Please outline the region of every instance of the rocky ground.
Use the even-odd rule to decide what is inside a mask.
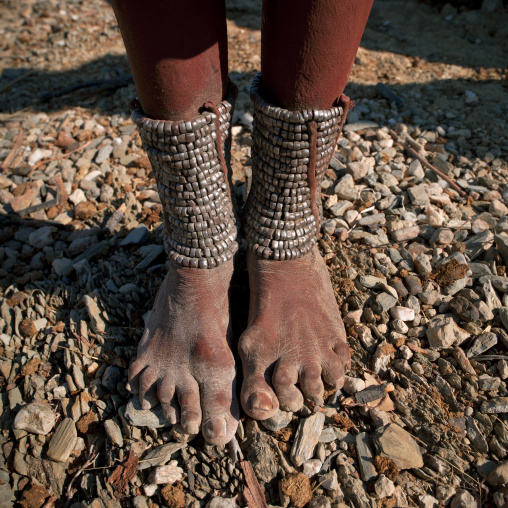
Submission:
[[[222,507],[271,505],[303,507],[508,507],[508,166],[506,63],[508,26],[505,6],[497,0],[478,2],[428,5],[411,0],[376,0],[346,92],[357,101],[322,186],[325,215],[320,246],[330,270],[352,351],[353,367],[342,391],[329,391],[325,407],[305,406],[298,414],[282,413],[261,425],[243,416],[235,441],[225,448],[213,447],[165,422],[159,410],[142,411],[125,389],[127,366],[135,356],[145,316],[164,275],[166,261],[161,244],[161,208],[149,164],[128,113],[128,100],[136,95],[111,7],[98,0],[49,0],[22,2],[0,1],[0,169],[0,410],[0,506],[145,507]],[[241,199],[246,195],[250,176],[250,115],[247,88],[260,65],[260,3],[238,0],[229,4],[230,71],[241,90],[233,128],[233,162],[235,190]],[[248,292],[240,258],[235,311],[237,333],[242,333]]]

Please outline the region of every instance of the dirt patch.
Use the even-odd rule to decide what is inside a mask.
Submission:
[[[451,414],[450,410],[450,406],[445,402],[442,395],[441,394],[435,387],[431,386],[430,389],[432,397],[437,406],[442,409],[442,411],[446,414],[444,415],[450,416]]]
[[[335,394],[337,390],[334,388],[327,388],[327,386],[325,383],[325,388],[323,397],[325,401],[326,401]]]
[[[97,416],[91,411],[81,417],[76,426],[78,431],[83,434],[87,434],[88,432],[92,432],[95,430],[96,424],[98,420]]]
[[[27,298],[27,295],[23,292],[19,292],[19,291],[15,293],[7,300],[7,303],[11,308],[17,306]]]
[[[430,278],[434,280],[441,286],[446,286],[456,281],[465,277],[468,270],[468,265],[461,263],[455,259],[453,259],[447,263],[442,265],[430,274]]]
[[[127,485],[136,473],[139,457],[135,455],[132,451],[130,451],[126,461],[122,464],[118,466],[108,480],[108,483],[114,484],[115,495],[119,498],[124,498]]]
[[[390,343],[386,343],[381,346],[380,350],[382,354],[387,356],[396,351],[393,345],[389,344]]]
[[[396,505],[396,500],[393,498],[388,498],[390,499],[386,499],[380,500],[378,502],[378,508],[394,508]]]
[[[277,441],[277,444],[280,450],[285,453],[290,453],[292,446],[290,442],[294,434],[294,429],[287,427],[273,433],[274,436]]]
[[[274,431],[274,436],[278,441],[287,442],[293,437],[294,433],[293,429],[289,427],[287,427],[275,432]]]
[[[19,503],[21,507],[26,508],[39,508],[43,506],[46,500],[50,495],[48,491],[43,487],[39,485],[33,484],[23,492],[23,498]]]
[[[332,420],[336,426],[347,431],[352,428],[356,426],[355,425],[351,419],[344,415],[338,414],[332,416]]]
[[[388,478],[393,481],[395,481],[399,475],[399,471],[397,466],[393,460],[387,457],[379,456],[374,457],[374,465],[376,469],[379,474],[384,474]]]
[[[23,336],[24,337],[28,338],[33,336],[37,334],[38,331],[33,322],[29,319],[26,319],[22,320],[19,326],[19,330]]]
[[[300,508],[304,506],[312,500],[312,491],[309,478],[304,473],[296,473],[298,474],[289,475],[281,481],[281,489],[284,494],[289,497],[295,507]]]
[[[399,348],[406,343],[406,338],[402,336],[403,337],[398,337],[395,342],[395,348]]]
[[[340,291],[342,293],[346,295],[347,295],[353,291],[354,291],[355,287],[354,281],[350,279],[343,278],[339,278],[335,281],[337,281],[337,287]]]
[[[25,376],[33,374],[38,371],[39,365],[41,364],[41,360],[37,358],[34,358],[30,360],[22,367],[21,372],[22,375]]]
[[[161,494],[164,500],[166,505],[170,508],[184,508],[185,504],[185,495],[183,491],[179,488],[172,485],[167,485],[161,490]]]
[[[87,201],[84,201],[79,203],[75,206],[74,211],[74,215],[77,219],[81,220],[85,220],[89,219],[97,214],[97,210],[96,206],[92,203]]]

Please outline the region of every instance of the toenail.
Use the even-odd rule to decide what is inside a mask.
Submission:
[[[198,434],[199,432],[199,425],[195,423],[190,423],[192,424],[187,424],[185,427],[186,433],[191,434]]]
[[[215,439],[225,437],[227,430],[227,426],[225,418],[216,418],[216,419],[208,421],[204,426],[203,432],[206,438]]]
[[[151,408],[151,406],[149,402],[145,400],[142,403],[142,409],[145,410],[150,410]]]
[[[273,406],[271,397],[269,393],[265,391],[257,391],[252,393],[249,397],[247,402],[248,406],[253,410],[262,411],[268,411],[272,410]]]

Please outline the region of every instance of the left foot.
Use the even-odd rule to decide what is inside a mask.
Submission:
[[[280,409],[295,412],[303,406],[304,397],[317,405],[323,404],[324,387],[323,380],[329,385],[339,388],[344,384],[344,370],[350,367],[350,352],[346,340],[346,334],[325,263],[315,245],[308,254],[298,259],[279,261],[261,259],[250,250],[247,255],[251,294],[248,328],[239,340],[239,352],[242,360],[244,380],[241,392],[241,402],[246,413],[254,419],[263,420],[271,417]]]

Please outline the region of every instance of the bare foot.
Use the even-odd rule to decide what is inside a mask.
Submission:
[[[279,408],[293,412],[299,410],[304,402],[303,395],[316,404],[323,404],[324,382],[332,386],[341,387],[344,380],[344,370],[350,366],[350,354],[345,331],[326,267],[316,245],[309,254],[298,259],[284,261],[262,260],[249,250],[247,256],[251,293],[251,297],[248,327],[240,339],[239,350],[243,365],[244,380],[241,392],[242,406],[248,415],[261,421],[274,415]]]
[[[205,439],[212,444],[224,444],[230,441],[237,428],[239,413],[235,392],[235,363],[230,344],[230,328],[228,295],[234,262],[230,261],[212,269],[199,269],[172,266],[169,271],[157,295],[154,306],[138,348],[138,357],[129,370],[129,385],[132,393],[138,394],[142,407],[148,409],[161,403],[165,417],[173,424],[180,421],[183,428],[188,434],[197,434],[201,428]]]

